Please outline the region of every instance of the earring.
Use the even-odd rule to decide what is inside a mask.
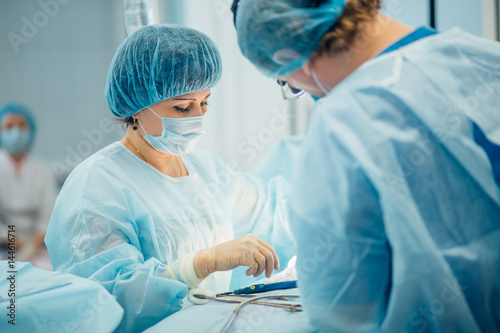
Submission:
[[[136,126],[137,122],[137,118],[135,119],[134,120],[133,130],[136,131],[137,129],[137,124]]]

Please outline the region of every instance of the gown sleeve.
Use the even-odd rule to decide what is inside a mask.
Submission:
[[[145,258],[141,251],[141,244],[136,221],[153,224],[150,216],[141,204],[136,194],[122,184],[122,180],[116,179],[107,171],[97,168],[71,174],[57,199],[45,240],[54,269],[84,277],[99,282],[114,296],[126,312],[117,332],[131,332],[142,331],[180,309],[187,290],[187,286],[171,277],[167,269],[167,265],[153,257]]]

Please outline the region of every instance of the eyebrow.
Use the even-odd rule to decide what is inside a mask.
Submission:
[[[171,100],[191,100],[196,101],[196,99],[190,98],[174,98]],[[211,93],[210,93],[203,99],[209,98],[211,95]]]

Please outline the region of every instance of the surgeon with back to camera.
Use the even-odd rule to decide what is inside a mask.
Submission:
[[[291,228],[298,246],[297,267],[305,311],[314,327],[322,332],[500,332],[500,43],[469,35],[457,28],[440,33],[425,27],[413,29],[378,12],[381,4],[379,0],[328,0],[320,1],[282,0],[242,0],[233,5],[239,45],[244,55],[264,74],[299,89],[303,89],[318,98],[293,182],[289,200]]]
[[[212,153],[193,150],[205,131],[205,120],[210,90],[220,79],[222,68],[219,52],[213,42],[204,34],[189,28],[172,25],[145,26],[129,36],[118,49],[110,66],[106,88],[106,98],[111,111],[128,125],[125,137],[96,153],[77,167],[68,178],[57,200],[45,241],[47,245],[54,268],[98,281],[115,296],[126,312],[118,331],[132,332],[141,331],[180,309],[188,289],[198,285],[216,292],[228,291],[232,268],[248,265],[247,275],[259,276],[264,270],[268,278],[274,269],[279,269],[279,254],[284,259],[291,258],[293,245],[286,217],[287,182],[282,178],[274,178],[266,185],[257,177],[236,173],[228,168]]]

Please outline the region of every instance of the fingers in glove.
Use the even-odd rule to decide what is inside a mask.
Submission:
[[[256,252],[253,254],[255,262],[258,264],[258,268],[256,272],[253,274],[255,278],[256,277],[263,273],[265,269],[267,271],[267,256],[260,252]],[[265,251],[270,252],[268,250],[262,247],[262,251]]]
[[[272,253],[274,265],[274,269],[279,270],[280,266],[279,263],[279,259],[273,247],[265,241],[261,239],[259,239],[259,243]],[[267,274],[266,275],[267,277]]]
[[[249,265],[248,263],[249,268],[247,269],[246,274],[248,276],[253,275],[259,268],[259,266],[253,259]]]

